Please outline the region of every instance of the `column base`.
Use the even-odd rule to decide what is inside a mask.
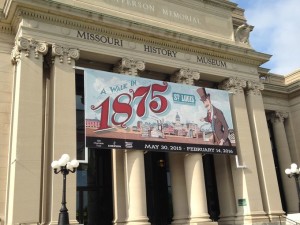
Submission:
[[[140,218],[128,219],[127,220],[126,225],[152,225],[147,221],[149,221],[148,217],[138,217]]]
[[[286,224],[279,221],[277,222],[272,222],[268,221],[270,222],[256,222],[250,223],[252,222],[248,223],[241,223],[243,224],[239,223],[232,223],[235,225],[281,225]]]
[[[190,225],[218,225],[218,222],[212,221],[205,221],[199,222],[201,221],[195,222],[191,222],[191,221],[187,224]]]
[[[180,219],[173,218],[173,220],[171,224],[174,225],[189,225],[189,219],[188,218]]]
[[[267,216],[268,216],[270,221],[273,222],[281,221],[283,217],[285,214],[285,212],[283,211],[270,211],[272,212],[268,212]]]
[[[210,219],[208,214],[203,214],[203,215],[198,217],[194,217],[190,218],[190,219],[188,224],[191,225],[211,225],[216,224],[216,225],[219,223],[215,222],[214,222]]]
[[[69,224],[72,225],[79,225],[79,222],[76,220],[69,220]],[[58,221],[52,221],[47,225],[58,225]],[[43,223],[46,224],[48,223]]]
[[[126,225],[126,221],[113,221],[113,225]]]
[[[144,221],[145,222],[130,221],[131,222],[127,222],[126,225],[152,225],[148,222]]]
[[[235,221],[236,217],[234,216],[230,216],[226,217],[222,217],[218,220],[218,224],[221,225],[231,225],[235,224]]]
[[[261,213],[257,213],[257,214],[254,213],[250,215],[240,215],[236,217],[235,221],[235,225],[252,225],[269,224],[270,222],[270,221],[266,214]]]
[[[282,211],[277,211],[279,212],[272,212],[272,215],[268,215],[268,217],[267,219],[264,215],[256,216],[248,216],[250,215],[244,216],[237,216],[222,217],[222,218],[218,220],[218,224],[221,225],[267,225],[280,225],[284,224],[285,219],[282,217],[283,213]]]

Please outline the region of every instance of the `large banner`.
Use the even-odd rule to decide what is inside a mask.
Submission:
[[[85,119],[86,147],[91,148],[114,149],[130,149],[154,151],[198,152],[208,154],[236,154],[235,139],[230,107],[228,92],[220,90],[205,88],[143,78],[100,71],[85,69]]]

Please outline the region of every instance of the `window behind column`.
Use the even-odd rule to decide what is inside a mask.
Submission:
[[[86,224],[93,225],[91,224],[111,225],[113,220],[112,180],[111,161],[111,150],[95,149],[85,149],[84,103],[84,74],[83,70],[76,70],[76,116],[77,138],[77,159],[85,161],[88,163],[81,163],[77,171],[77,219],[80,224]],[[86,153],[88,150],[88,156]]]

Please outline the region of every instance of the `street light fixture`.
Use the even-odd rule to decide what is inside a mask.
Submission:
[[[297,167],[297,164],[293,163],[291,164],[291,168],[287,168],[285,171],[285,172],[289,178],[290,178],[294,177],[296,184],[297,191],[298,195],[298,208],[300,213],[300,186],[299,181],[300,171]]]
[[[66,206],[66,175],[70,174],[69,173],[69,172],[74,173],[79,165],[79,162],[75,159],[71,161],[70,160],[70,156],[67,154],[63,154],[59,160],[57,161],[53,161],[50,166],[54,169],[54,173],[56,174],[61,173],[63,176],[63,189],[61,207],[59,215],[58,224],[59,225],[69,225],[69,219],[68,210]]]

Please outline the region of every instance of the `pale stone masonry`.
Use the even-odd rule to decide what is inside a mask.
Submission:
[[[293,163],[300,164],[300,69],[288,75],[273,74],[260,66],[269,60],[272,55],[255,51],[248,41],[255,24],[248,26],[243,10],[234,3],[224,0],[191,1],[187,0],[60,0],[54,1],[0,0],[0,221],[0,225],[30,224],[57,225],[61,201],[62,177],[54,174],[49,164],[65,152],[74,158],[79,156],[79,150],[90,151],[79,145],[84,143],[78,133],[84,123],[80,116],[84,107],[84,92],[93,86],[83,87],[85,70],[90,69],[161,81],[172,82],[176,84],[218,89],[228,93],[237,155],[211,155],[209,167],[204,154],[189,152],[151,152],[152,156],[163,156],[149,165],[149,152],[136,149],[109,149],[109,154],[100,160],[90,157],[81,161],[83,169],[67,178],[67,203],[70,224],[97,224],[96,218],[108,218],[106,224],[127,225],[217,225],[281,224],[285,219],[284,215],[298,213],[298,196],[294,180],[287,177],[283,171]],[[108,175],[95,166],[108,161],[112,167],[107,169]],[[168,213],[164,218],[156,218],[163,206]],[[159,204],[154,205],[153,192],[159,196]],[[163,185],[164,190],[154,190],[153,185]],[[78,190],[84,186],[85,193],[97,193],[89,196]],[[105,207],[90,208],[105,201]],[[99,85],[104,85],[99,78]]]

